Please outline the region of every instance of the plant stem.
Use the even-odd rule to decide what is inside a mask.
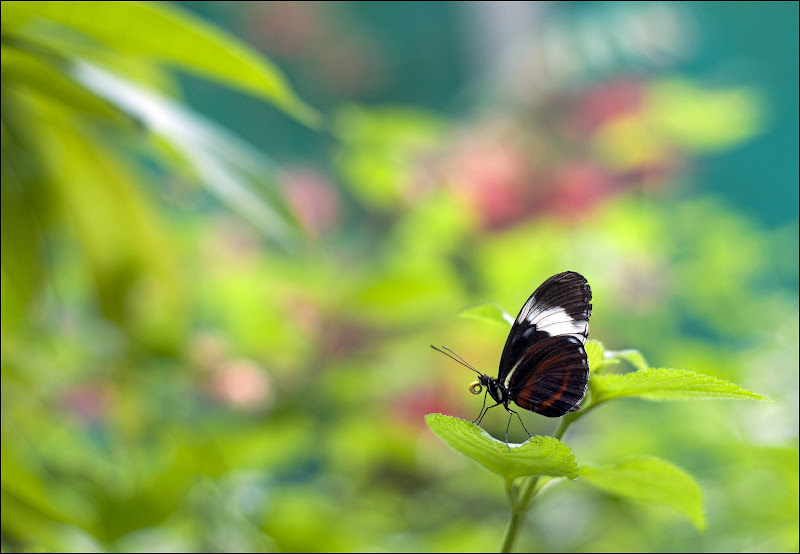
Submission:
[[[512,512],[510,521],[505,534],[501,549],[503,553],[511,552],[525,517],[531,506],[536,495],[543,487],[537,487],[541,476],[534,476],[527,479],[520,488],[520,492],[514,502],[513,488],[511,483],[507,484],[507,492]],[[590,411],[596,404],[590,402],[588,406],[577,412],[573,412],[562,417],[552,436],[559,440],[563,437],[570,425],[575,421]]]
[[[536,476],[528,479],[521,488],[521,493],[518,497],[518,502],[512,505],[512,516],[506,531],[501,549],[501,552],[505,553],[510,552],[521,528],[521,525],[531,505],[536,492],[538,492],[537,485],[541,476]]]
[[[516,537],[521,526],[521,521],[524,517],[524,513],[512,506],[512,511],[511,518],[501,548],[501,553],[509,553],[516,539]]]
[[[573,419],[566,416],[561,418],[557,427],[552,436],[559,440],[563,437],[567,429],[574,419]]]

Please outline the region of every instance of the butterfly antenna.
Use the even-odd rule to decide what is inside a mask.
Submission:
[[[447,347],[443,346],[440,349],[432,345],[431,344],[431,348],[445,355],[464,366],[472,370],[481,375],[479,371],[469,364]]]

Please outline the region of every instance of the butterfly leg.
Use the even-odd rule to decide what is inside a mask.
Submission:
[[[525,426],[518,412],[517,412],[513,410],[508,410],[512,413],[517,416],[523,428],[529,436],[530,437],[532,438],[532,436]]]
[[[505,437],[506,446],[510,452],[510,448],[508,440],[508,434],[512,418],[511,411],[506,406],[506,408],[510,415],[509,414],[509,419],[507,425]]]
[[[488,411],[490,409],[499,405],[501,403],[497,403],[484,409],[482,407],[482,410],[480,414],[479,413],[479,417],[474,420],[473,423],[480,424],[480,423],[485,415]]]
[[[518,412],[512,410],[506,405],[504,406],[509,414],[509,418],[506,431],[506,444],[510,451],[510,447],[508,443],[508,434],[510,426],[511,420],[513,419],[513,415],[517,416],[523,428],[530,437],[532,437],[531,433],[527,429],[524,424]]]
[[[471,422],[475,423],[479,423],[483,416],[486,404],[486,398],[488,393],[488,389],[484,392],[484,397],[482,407],[478,417],[475,417],[477,418]]]

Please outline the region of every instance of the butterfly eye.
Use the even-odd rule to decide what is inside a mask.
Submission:
[[[483,388],[480,382],[481,381],[473,381],[469,386],[469,391],[474,395],[479,395],[482,391]]]

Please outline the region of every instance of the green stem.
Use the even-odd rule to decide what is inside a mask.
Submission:
[[[511,518],[505,534],[501,549],[503,553],[511,552],[525,517],[532,505],[536,495],[544,487],[537,487],[541,476],[534,476],[527,479],[520,488],[520,492],[514,502],[513,487],[511,483],[507,483],[507,492],[511,508]],[[590,402],[589,405],[577,412],[573,412],[562,417],[552,436],[560,441],[570,425],[597,405]]]
[[[541,476],[535,476],[527,480],[521,488],[521,493],[518,497],[517,502],[511,502],[511,519],[507,528],[501,548],[501,552],[506,553],[510,552],[515,542],[526,514],[529,510],[536,492],[538,492],[536,488]]]
[[[575,420],[568,415],[561,418],[557,427],[552,436],[560,441],[569,426],[569,425]]]
[[[512,506],[512,511],[511,518],[501,548],[501,553],[510,553],[516,538],[516,537],[521,526],[521,522],[525,515]]]

